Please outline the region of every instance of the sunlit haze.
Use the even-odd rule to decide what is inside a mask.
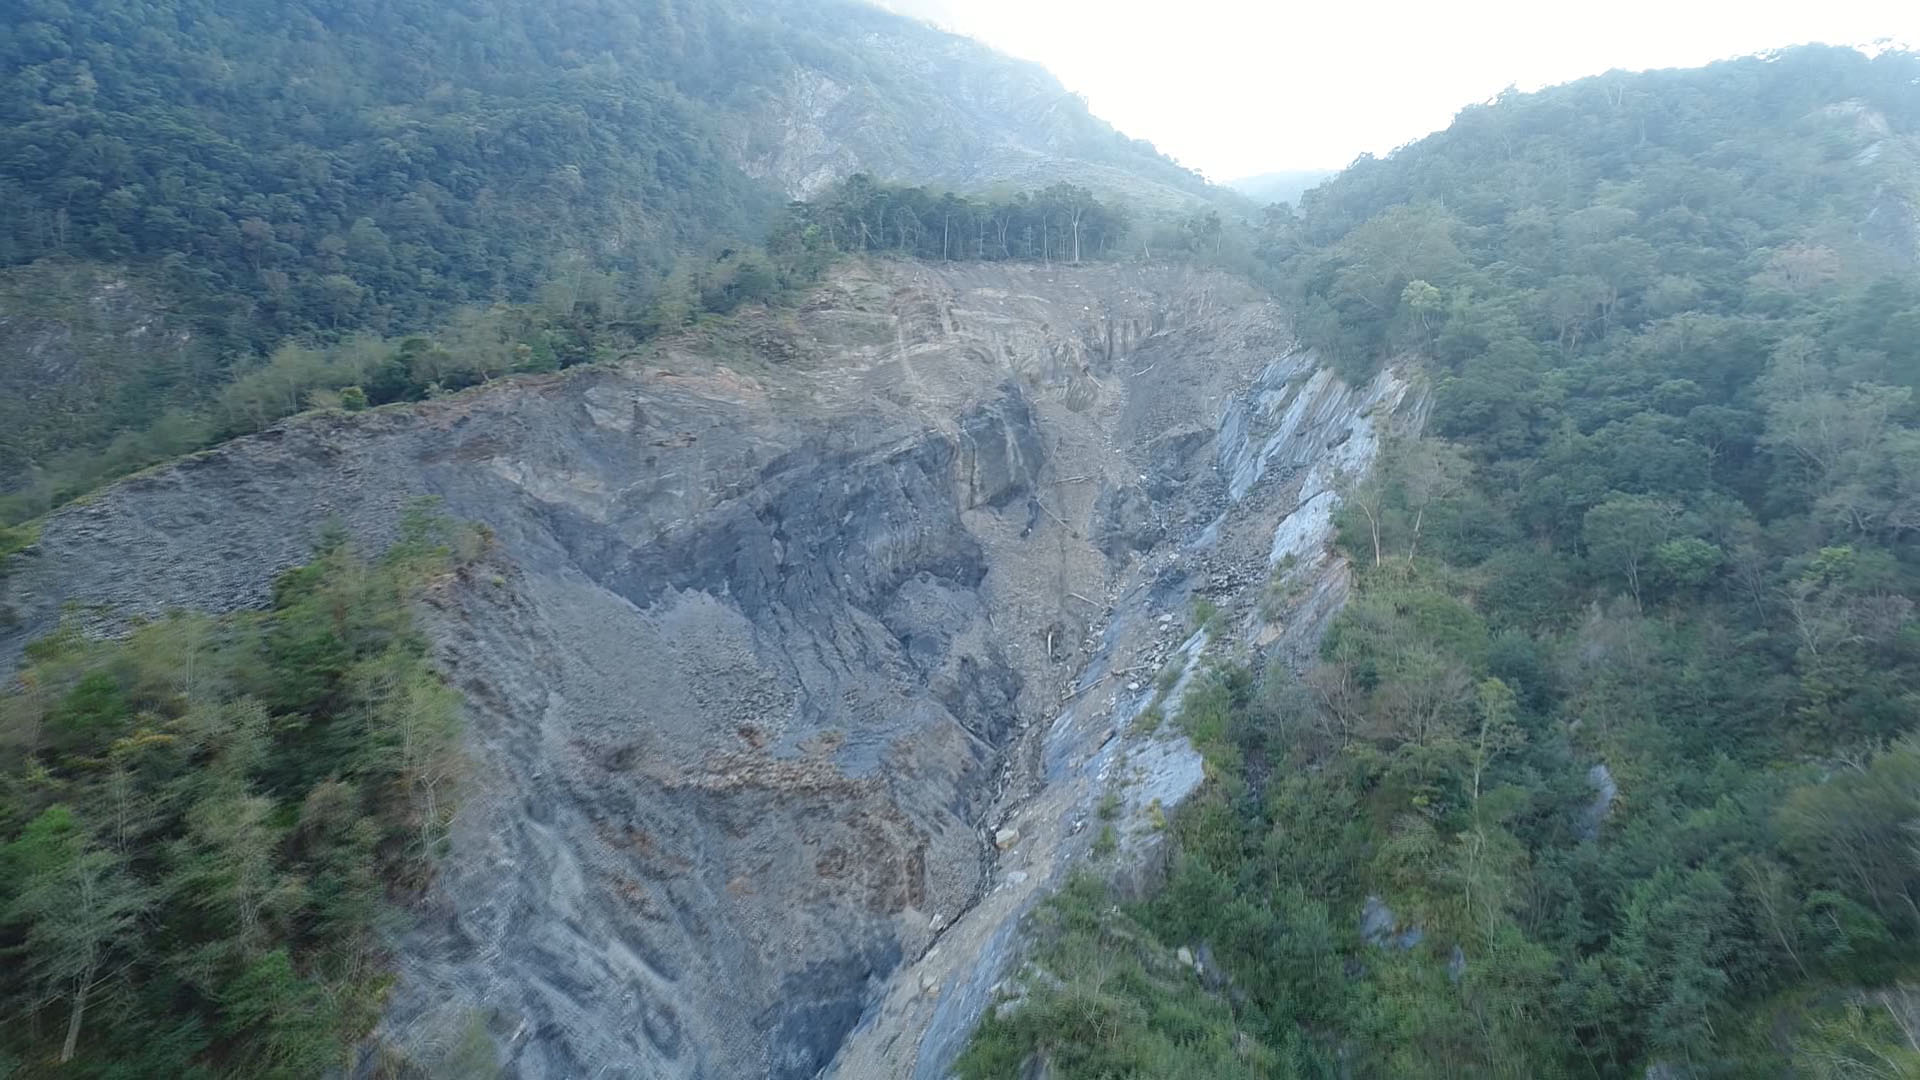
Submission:
[[[1363,152],[1381,153],[1445,126],[1460,106],[1489,98],[1508,86],[1533,89],[1611,70],[1685,66],[1810,41],[1866,45],[1877,41],[1920,42],[1920,3],[1885,0],[1707,3],[1684,0],[1629,0],[1603,5],[1557,5],[1528,0],[1470,0],[1460,3],[1264,3],[1245,0],[892,0],[890,5],[1045,65],[1102,117],[1219,181],[1275,170],[1341,167]]]

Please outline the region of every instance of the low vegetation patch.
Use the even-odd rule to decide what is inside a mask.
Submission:
[[[0,1058],[20,1076],[159,1077],[311,1077],[344,1068],[380,1013],[389,984],[384,943],[401,907],[425,888],[452,812],[462,770],[459,698],[435,673],[409,610],[419,591],[480,553],[483,538],[420,507],[406,519],[403,541],[376,560],[361,556],[337,534],[323,540],[312,561],[280,576],[269,609],[220,617],[180,613],[137,627],[122,640],[97,641],[71,626],[29,647],[28,663],[0,703],[0,953]]]

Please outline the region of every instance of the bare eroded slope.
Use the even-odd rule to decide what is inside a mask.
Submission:
[[[69,603],[104,629],[131,613],[255,604],[332,516],[368,545],[383,541],[407,499],[429,493],[497,537],[500,569],[451,592],[430,615],[443,665],[469,702],[472,771],[446,863],[416,926],[397,942],[400,981],[381,1037],[428,1065],[484,1033],[509,1076],[809,1077],[842,1053],[841,1076],[939,1074],[1004,972],[1019,915],[1082,851],[1075,815],[1113,776],[1117,737],[1157,666],[1198,656],[1184,607],[1196,589],[1225,600],[1247,642],[1281,637],[1249,608],[1284,537],[1302,578],[1303,632],[1339,602],[1340,567],[1325,555],[1327,498],[1337,468],[1365,467],[1378,428],[1408,396],[1394,376],[1349,391],[1294,351],[1279,313],[1242,282],[1179,268],[878,265],[849,266],[797,311],[766,312],[673,344],[629,365],[498,384],[443,401],[355,416],[313,416],[136,478],[56,515],[0,591],[7,663]],[[1128,758],[1170,803],[1199,780],[1190,749],[1166,733]],[[1025,841],[998,852],[992,834],[1017,818]]]

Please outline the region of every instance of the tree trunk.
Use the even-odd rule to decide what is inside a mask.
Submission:
[[[91,984],[92,972],[90,969],[80,982],[75,997],[63,1046],[58,1060],[62,1064],[69,1063],[75,1054],[87,998]]]
[[[1356,500],[1359,507],[1368,518],[1376,567],[1380,566],[1383,562],[1381,545],[1381,535],[1379,521],[1374,510],[1362,500]]]

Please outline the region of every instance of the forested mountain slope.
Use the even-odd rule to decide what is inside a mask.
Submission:
[[[27,654],[26,681],[0,696],[0,947],[23,960],[0,968],[0,1052],[37,1076],[318,1076],[317,1063],[383,1055],[383,1076],[643,1077],[811,1080],[889,981],[990,892],[1000,903],[1047,887],[1037,823],[1017,892],[995,869],[994,822],[1042,766],[1030,752],[1073,682],[1134,668],[1180,629],[1184,585],[1144,556],[1221,512],[1215,419],[1289,344],[1283,312],[1249,282],[1193,267],[847,258],[800,305],[760,307],[655,342],[640,356],[373,410],[316,412],[116,484],[52,513],[0,586],[0,658]],[[1079,695],[1086,712],[1058,754],[1115,748],[1104,693]],[[481,544],[417,535],[416,495],[478,528]],[[447,697],[421,657],[464,697],[465,756],[439,753]],[[159,621],[121,646],[91,637],[144,615]],[[353,556],[394,547],[404,580]],[[1091,640],[1103,625],[1132,627],[1123,649]],[[1266,504],[1249,497],[1244,527],[1257,533]],[[177,606],[232,617],[162,619]],[[68,902],[95,886],[99,907]]]
[[[0,707],[0,1018],[0,1068],[36,1076],[223,1075],[817,1076],[1008,1077],[1829,1077],[1920,1071],[1920,735],[1920,56],[1809,47],[1687,71],[1609,75],[1467,109],[1449,129],[1246,220],[1171,163],[1108,130],[1037,69],[840,0],[26,3],[5,40],[0,171],[0,657],[24,660]],[[1073,867],[1093,870],[1022,922]]]
[[[1226,185],[1262,205],[1280,203],[1298,204],[1305,192],[1335,175],[1338,170],[1291,170],[1262,174],[1231,181]]]
[[[1227,669],[1182,717],[1215,770],[1209,794],[1172,824],[1184,853],[1165,892],[1119,913],[1093,888],[1056,904],[1020,1008],[990,1019],[961,1072],[982,1079],[1045,1063],[1053,1076],[1915,1076],[1920,877],[1911,831],[1920,817],[1920,404],[1920,281],[1914,197],[1920,183],[1920,55],[1806,47],[1685,72],[1617,73],[1465,110],[1448,131],[1347,171],[1265,221],[1259,250],[1293,300],[1303,336],[1354,378],[1388,364],[1423,373],[1434,393],[1426,436],[1389,449],[1378,471],[1347,486],[1340,543],[1358,572],[1354,598],[1306,671]]]
[[[483,3],[221,0],[73,4],[24,0],[0,45],[0,391],[0,495],[16,489],[63,451],[96,449],[176,408],[185,416],[284,341],[313,345],[361,330],[390,336],[436,329],[458,308],[545,297],[565,316],[583,296],[597,314],[632,321],[649,307],[678,260],[755,247],[779,204],[862,170],[884,180],[978,190],[1005,183],[1035,189],[1063,179],[1164,207],[1207,196],[1202,180],[1095,119],[1045,72],[965,40],[849,0],[564,0],[487,0]],[[122,459],[178,453],[191,441],[163,432]]]

